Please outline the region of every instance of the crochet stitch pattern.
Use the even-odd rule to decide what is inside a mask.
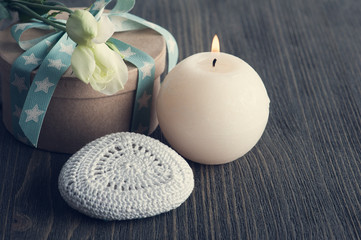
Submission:
[[[89,216],[106,220],[120,220],[142,218],[153,216],[169,211],[178,207],[189,197],[194,187],[194,180],[192,170],[186,161],[176,152],[164,144],[157,140],[141,134],[124,132],[108,135],[93,141],[78,151],[66,162],[61,171],[58,181],[60,194],[71,207]]]

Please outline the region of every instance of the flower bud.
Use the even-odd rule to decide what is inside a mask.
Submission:
[[[66,30],[70,38],[75,42],[79,44],[83,44],[87,45],[90,44],[92,39],[97,36],[98,29],[97,28],[97,22],[93,15],[88,11],[86,10],[75,10],[69,17],[66,24]]]

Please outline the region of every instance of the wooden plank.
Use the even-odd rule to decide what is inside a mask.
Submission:
[[[207,166],[189,162],[194,173],[195,187],[189,199],[177,209],[155,217],[137,220],[105,222],[85,216],[70,208],[62,199],[57,189],[57,178],[62,166],[70,155],[52,153],[35,150],[18,142],[0,124],[0,239],[287,239],[291,238],[318,239],[361,239],[361,42],[361,26],[360,3],[356,0],[333,1],[261,0],[194,1],[186,0],[149,0],[136,3],[132,13],[163,26],[175,36],[179,46],[181,60],[195,53],[209,50],[213,34],[217,33],[221,41],[221,50],[237,56],[248,62],[259,74],[264,82],[271,100],[269,121],[264,134],[254,149],[239,160],[220,166]],[[63,1],[71,6],[75,4],[89,6],[92,1]],[[159,129],[152,136],[166,143]]]

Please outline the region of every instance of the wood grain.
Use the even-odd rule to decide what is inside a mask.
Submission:
[[[217,166],[208,166],[189,162],[195,176],[195,189],[187,201],[174,211],[150,218],[128,221],[105,222],[87,217],[68,207],[57,190],[57,178],[61,168],[69,156],[36,150],[17,142],[0,124],[0,239],[210,239],[361,239],[361,39],[361,3],[356,0],[333,1],[289,0],[228,0],[224,1],[206,0],[149,0],[138,1],[132,13],[163,26],[175,36],[180,49],[180,60],[195,53],[209,50],[213,34],[217,33],[220,38],[222,51],[238,56],[254,67],[263,80],[271,100],[269,121],[265,132],[258,144],[247,155],[229,164]],[[65,1],[69,6],[90,5],[91,1]],[[166,142],[159,129],[152,136]]]

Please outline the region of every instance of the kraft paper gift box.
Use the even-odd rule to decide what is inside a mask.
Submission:
[[[78,150],[87,143],[95,139],[110,133],[124,131],[130,131],[131,120],[137,85],[138,73],[137,69],[132,65],[127,63],[129,77],[124,89],[113,95],[109,96],[104,95],[92,89],[90,85],[84,83],[76,78],[72,72],[71,67],[67,70],[60,80],[56,88],[47,110],[41,130],[37,148],[56,152],[73,153]],[[153,87],[153,93],[151,109],[150,132],[154,131],[158,124],[155,111],[155,100],[160,87],[160,76],[163,72],[165,68],[166,45],[163,37],[152,29],[144,29],[133,31],[115,33],[113,37],[131,45],[149,54],[155,60],[155,79]],[[10,29],[0,32],[0,67],[2,90],[2,101],[3,121],[7,130],[11,132],[17,138],[22,141],[12,130],[12,115],[10,89],[11,84],[9,79],[12,64],[17,57],[21,55],[23,51],[17,44],[10,33]],[[45,33],[40,30],[29,30],[28,36],[25,35],[24,38],[32,38]],[[34,78],[35,71],[33,71],[31,80]],[[23,142],[28,142],[24,138]]]

